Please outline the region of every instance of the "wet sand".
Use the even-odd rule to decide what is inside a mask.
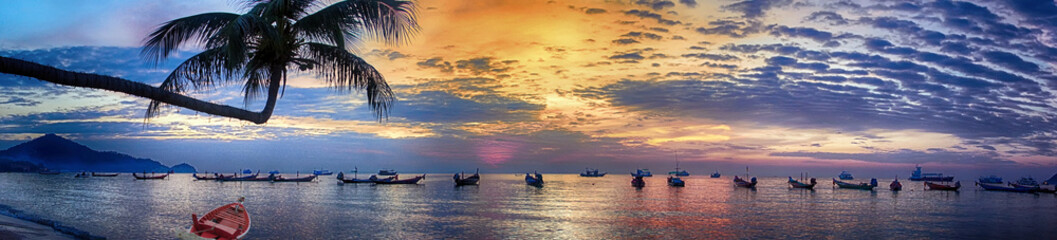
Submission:
[[[58,232],[51,227],[24,220],[19,219],[3,215],[0,215],[0,240],[38,239],[46,239],[50,240],[55,239],[76,239],[68,235]]]

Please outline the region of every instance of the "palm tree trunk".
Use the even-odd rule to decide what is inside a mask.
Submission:
[[[118,92],[151,99],[196,111],[214,115],[233,118],[252,122],[256,124],[264,124],[270,117],[274,106],[279,84],[276,80],[272,82],[269,91],[269,98],[267,104],[261,113],[254,112],[234,107],[207,102],[138,82],[115,77],[67,71],[27,61],[4,57],[0,57],[0,73],[4,73],[29,77],[62,85],[100,89]]]

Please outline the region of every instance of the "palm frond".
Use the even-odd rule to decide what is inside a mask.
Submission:
[[[175,68],[161,84],[159,88],[166,91],[178,93],[182,93],[186,91],[189,84],[194,90],[215,87],[217,80],[229,81],[237,77],[236,72],[230,71],[225,67],[226,58],[224,58],[222,49],[216,48],[209,49],[189,58]],[[156,100],[152,100],[148,108],[147,114],[147,118],[155,117],[163,102]]]
[[[150,61],[156,64],[168,57],[182,45],[191,40],[195,40],[200,43],[204,43],[219,30],[239,17],[239,14],[227,13],[205,13],[177,19],[165,23],[149,35],[144,41],[144,47],[141,51],[141,54]]]
[[[240,64],[244,63],[251,52],[249,50],[255,42],[262,38],[278,38],[278,34],[274,28],[267,22],[258,16],[251,14],[240,15],[215,33],[206,43],[206,48],[222,48],[228,61],[226,66],[231,70],[237,69]]]
[[[293,31],[300,37],[308,41],[320,42],[334,45],[341,48],[345,48],[346,41],[358,41],[358,36],[356,33],[360,31],[360,27],[359,20],[353,12],[352,3],[347,1],[328,6],[318,11],[303,17],[296,21],[292,27]]]
[[[342,48],[325,44],[309,42],[305,44],[302,53],[306,60],[300,61],[306,64],[316,63],[311,68],[315,71],[318,77],[330,84],[333,88],[343,91],[348,91],[362,89],[366,90],[368,104],[371,110],[375,111],[377,118],[388,117],[388,111],[392,104],[396,100],[394,95],[381,73],[366,61]]]
[[[347,0],[332,4],[314,13],[305,16],[297,21],[294,25],[294,29],[301,35],[316,41],[323,40],[327,43],[332,43],[340,47],[345,46],[337,36],[341,35],[344,41],[354,41],[358,40],[360,32],[364,32],[368,36],[392,44],[407,42],[419,29],[416,18],[417,9],[413,1],[389,0]]]

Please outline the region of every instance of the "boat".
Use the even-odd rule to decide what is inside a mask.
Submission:
[[[133,173],[134,178],[138,180],[156,180],[165,179],[168,175],[169,177],[169,173],[164,174],[160,174],[150,173],[150,176],[145,173],[141,174],[143,175],[138,175],[137,173]]]
[[[181,232],[178,236],[179,239],[239,239],[247,234],[251,226],[251,221],[247,210],[243,204],[244,198],[239,197],[239,201],[216,208],[200,218],[196,214],[192,214],[192,225],[187,232]]]
[[[92,171],[91,176],[96,177],[115,177],[119,175],[121,173],[99,173],[93,172]]]
[[[202,176],[196,174],[198,173],[193,173],[192,176],[197,180],[217,180],[219,177],[219,175],[215,173],[211,176],[207,175],[209,174],[207,172],[206,175]]]
[[[667,180],[667,182],[669,186],[678,187],[683,187],[685,186],[685,182],[680,178],[679,179],[678,175],[673,175],[675,176],[669,176]]]
[[[1056,174],[1047,180],[1043,182],[1044,185],[1055,184],[1057,184],[1057,174]]]
[[[838,179],[833,179],[833,184],[841,188],[853,189],[870,190],[878,186],[877,181],[874,177],[874,180],[873,178],[869,184],[865,183],[857,183],[859,184],[845,182],[837,180]]]
[[[319,176],[331,175],[334,173],[328,170],[324,169],[325,170],[315,170],[314,169],[313,174]]]
[[[1003,179],[994,175],[990,175],[990,176],[980,176],[977,182],[980,183],[1000,184],[1004,183]]]
[[[739,187],[750,188],[755,188],[757,181],[755,177],[752,177],[749,182],[737,176],[734,176],[733,183],[734,181],[735,186]]]
[[[806,184],[794,179],[790,176],[788,180],[788,183],[794,188],[813,189],[817,184],[817,182],[815,178],[810,178],[810,184]]]
[[[1031,188],[1035,189],[1035,192],[1053,193],[1052,189],[1044,189],[1040,186],[1036,180],[1031,177],[1023,177],[1016,182],[1012,182],[1007,185],[1017,188]]]
[[[669,175],[682,176],[690,176],[690,175],[687,171],[683,170],[680,170],[679,165],[678,156],[676,156],[676,166],[675,171],[671,171],[668,173]]]
[[[927,188],[927,190],[941,190],[952,191],[956,191],[961,187],[960,182],[955,182],[955,184],[953,185],[940,184],[927,181],[923,183]]]
[[[920,166],[916,166],[916,169],[912,172],[912,176],[908,180],[915,181],[922,181],[943,182],[949,182],[954,180],[954,176],[945,176],[941,173],[922,173]]]
[[[649,169],[637,169],[635,173],[631,173],[632,176],[651,177],[652,177],[652,174]]]
[[[373,175],[367,179],[358,179],[358,168],[357,168],[353,170],[354,176],[354,177],[350,179],[346,179],[344,174],[345,173],[341,172],[338,173],[336,178],[343,183],[373,183],[373,180],[379,179],[374,175]]]
[[[842,180],[852,180],[855,178],[847,171],[843,171],[839,174],[838,178]]]
[[[280,175],[273,175],[270,180],[270,181],[275,182],[311,182],[318,176],[314,175],[308,175],[304,177],[300,177],[298,173],[298,177],[290,178],[285,178]]]
[[[645,176],[633,176],[633,180],[632,178],[631,183],[632,186],[637,188],[641,188],[645,186],[645,182],[643,178]]]
[[[902,184],[898,181],[898,177],[897,176],[891,184],[890,182],[890,190],[895,191],[900,191],[902,188]]]
[[[53,171],[48,170],[39,172],[37,172],[41,175],[58,175],[62,173],[58,171]]]
[[[1002,184],[982,183],[975,183],[986,190],[993,191],[1021,192],[1028,193],[1032,193],[1036,192],[1039,188],[1029,187],[1025,187],[1007,186]]]
[[[250,169],[244,169],[242,172],[242,174],[251,174],[254,172]]]
[[[221,181],[246,181],[256,179],[259,175],[259,173],[255,173],[257,174],[243,176],[239,177],[234,176],[217,178],[216,180]]]
[[[89,177],[88,173],[85,172],[81,172],[74,176],[77,178],[85,178]]]
[[[382,176],[384,176],[397,175],[397,171],[392,169],[380,169],[377,175]]]
[[[477,169],[473,175],[468,177],[465,177],[465,173],[459,174],[461,173],[457,173],[453,176],[456,186],[473,185],[478,185],[478,183],[480,179],[479,173],[479,169]]]
[[[600,173],[598,169],[594,169],[586,168],[584,172],[580,173],[580,176],[583,177],[603,177],[607,174],[606,172],[602,172]]]
[[[717,171],[716,171],[710,175],[710,178],[720,178],[721,176],[721,174]]]
[[[535,175],[526,173],[525,178],[526,184],[533,186],[540,187],[542,187],[544,183],[544,180],[542,179],[542,175],[537,172],[534,172],[534,174]]]
[[[399,178],[398,174],[396,176],[388,178],[382,179],[377,179],[372,181],[376,184],[417,184],[420,180],[424,179],[425,175],[422,175],[418,176],[408,179],[399,179]]]
[[[276,175],[281,173],[277,170],[272,170],[274,171],[267,172],[271,175]]]

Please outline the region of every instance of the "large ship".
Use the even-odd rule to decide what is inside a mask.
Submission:
[[[916,170],[912,172],[912,176],[908,180],[915,181],[937,181],[946,182],[953,181],[954,176],[945,176],[941,173],[922,173],[920,166],[916,166]]]

